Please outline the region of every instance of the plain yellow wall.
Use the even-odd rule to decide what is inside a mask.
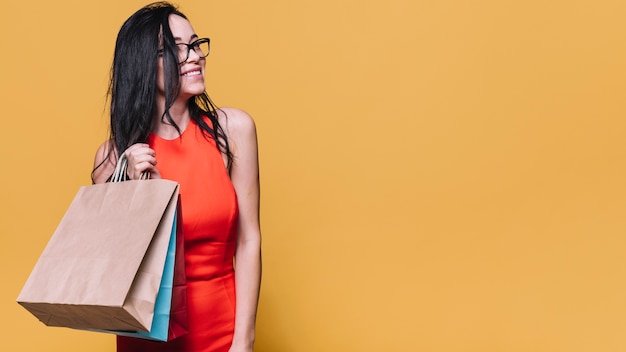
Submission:
[[[200,35],[212,37],[212,53],[208,60],[208,91],[218,105],[242,107],[256,118],[260,140],[264,274],[258,325],[257,352],[378,351],[626,351],[626,215],[625,156],[626,108],[626,3],[620,0],[538,1],[481,0],[291,1],[188,1],[179,2]],[[78,187],[88,183],[94,149],[107,135],[105,95],[115,36],[124,19],[146,2],[119,0],[2,1],[0,80],[2,190],[0,264],[2,275],[0,335],[3,351],[114,351],[113,336],[46,327],[14,302],[20,289]]]

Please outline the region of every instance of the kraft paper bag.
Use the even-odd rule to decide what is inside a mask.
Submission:
[[[137,331],[149,331],[152,324],[156,299],[162,278],[168,247],[172,233],[178,198],[178,184],[172,181],[155,179],[107,183],[81,187],[36,264],[16,301],[47,325],[83,329],[95,329]]]
[[[187,333],[188,331],[188,319],[186,293],[186,279],[184,257],[184,244],[180,226],[180,207],[178,209],[174,219],[174,225],[172,231],[172,235],[169,242],[165,266],[161,283],[155,304],[153,321],[149,332],[138,331],[138,332],[112,330],[92,330],[92,331],[116,334],[121,336],[134,337],[163,342],[172,340]]]

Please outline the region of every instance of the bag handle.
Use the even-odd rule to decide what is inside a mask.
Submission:
[[[111,182],[122,182],[126,180],[127,176],[126,177],[127,165],[128,163],[126,153],[122,153],[117,162],[116,167],[113,174],[111,178]],[[150,179],[150,171],[145,171],[141,173],[140,180],[145,180]]]

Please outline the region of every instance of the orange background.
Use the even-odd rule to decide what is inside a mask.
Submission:
[[[181,10],[188,14],[198,34],[213,39],[207,78],[208,91],[218,105],[242,107],[257,120],[260,144],[264,273],[258,321],[257,352],[377,351],[626,351],[626,197],[624,152],[626,77],[626,3],[617,0],[541,1],[478,0],[294,1],[278,0],[261,2],[180,1]],[[2,272],[0,335],[5,351],[114,351],[113,336],[44,326],[15,302],[20,289],[79,186],[88,184],[94,151],[107,134],[105,93],[115,37],[122,22],[145,2],[124,0],[3,2],[0,96],[3,136],[0,140],[2,199],[0,261]]]

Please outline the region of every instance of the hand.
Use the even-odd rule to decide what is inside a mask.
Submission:
[[[160,173],[156,167],[156,163],[155,151],[150,148],[146,143],[137,143],[130,147],[124,152],[127,158],[127,174],[131,180],[137,180],[141,178],[141,174],[146,171],[150,173],[150,178],[156,179],[161,178]]]

